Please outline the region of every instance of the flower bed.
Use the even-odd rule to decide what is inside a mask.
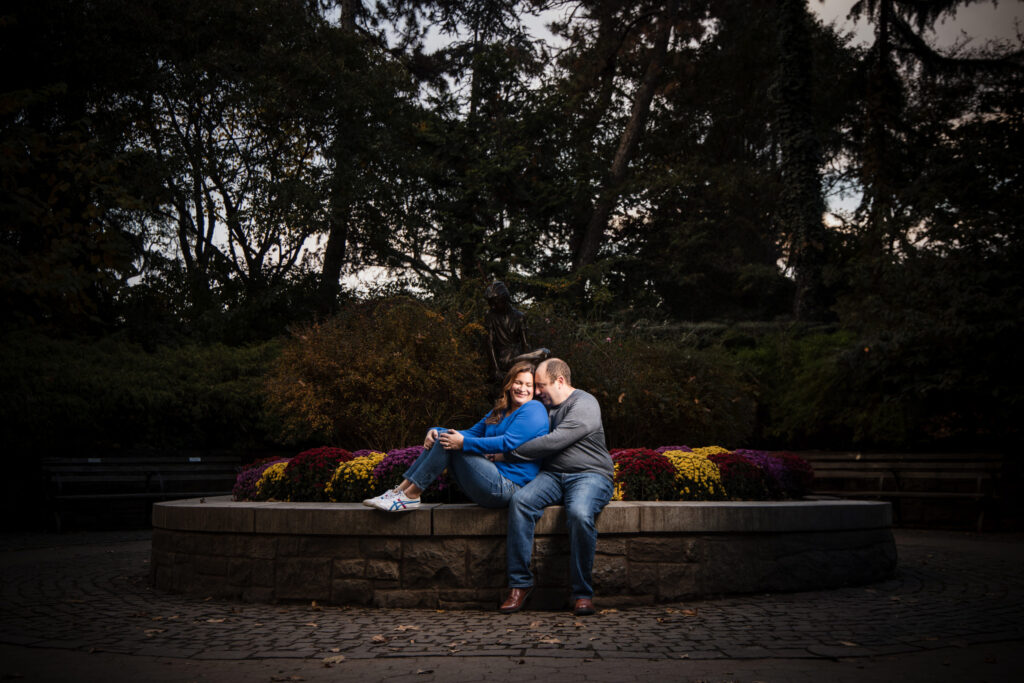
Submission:
[[[615,467],[615,500],[711,501],[732,500],[798,499],[810,492],[814,474],[810,464],[795,454],[741,449],[730,451],[719,446],[692,448],[685,446],[663,446],[658,448],[613,449],[611,453]],[[396,485],[422,449],[416,445],[383,453],[369,450],[350,452],[344,449],[325,447],[304,452],[286,461],[253,463],[240,470],[233,497],[239,501],[253,500],[357,502]],[[459,502],[465,500],[454,481],[445,474],[424,495],[425,502]]]

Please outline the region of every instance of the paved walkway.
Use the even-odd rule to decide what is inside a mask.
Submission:
[[[149,535],[145,532],[97,533],[62,536],[0,536],[0,677],[36,680],[115,680],[334,680],[349,678],[429,681],[530,679],[619,680],[652,677],[675,680],[866,680],[1019,680],[1024,658],[1024,535],[984,535],[904,530],[896,533],[901,565],[896,579],[865,587],[794,594],[756,595],[614,610],[579,620],[568,613],[527,611],[505,617],[494,612],[339,608],[306,604],[256,605],[167,595],[148,587]]]

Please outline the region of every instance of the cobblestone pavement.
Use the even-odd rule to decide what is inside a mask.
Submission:
[[[348,662],[435,658],[486,657],[539,661],[617,662],[620,670],[630,660],[851,660],[1024,640],[1024,536],[897,530],[899,561],[898,577],[872,586],[791,594],[753,595],[613,610],[578,619],[565,612],[526,611],[506,616],[487,611],[391,610],[320,606],[308,604],[257,605],[163,594],[148,586],[149,537],[147,532],[92,534],[64,537],[2,537],[0,549],[0,643],[25,648],[206,661],[315,660],[341,656]]]

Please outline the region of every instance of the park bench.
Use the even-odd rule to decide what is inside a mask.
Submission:
[[[980,531],[985,524],[986,513],[996,508],[1000,492],[1000,479],[1003,467],[1003,455],[996,453],[904,453],[809,452],[800,454],[813,466],[815,476],[813,493],[818,496],[884,500],[893,503],[894,523],[898,525],[970,525]]]
[[[221,495],[231,492],[241,460],[239,454],[223,453],[143,453],[88,457],[46,457],[42,463],[48,512],[55,530],[65,530],[70,519],[91,524],[101,521],[122,526],[129,524],[144,525],[148,523],[152,503],[174,499]]]

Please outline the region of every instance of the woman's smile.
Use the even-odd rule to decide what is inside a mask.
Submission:
[[[532,373],[525,372],[517,375],[510,388],[511,400],[518,406],[526,403],[534,397],[534,390],[533,377]]]

